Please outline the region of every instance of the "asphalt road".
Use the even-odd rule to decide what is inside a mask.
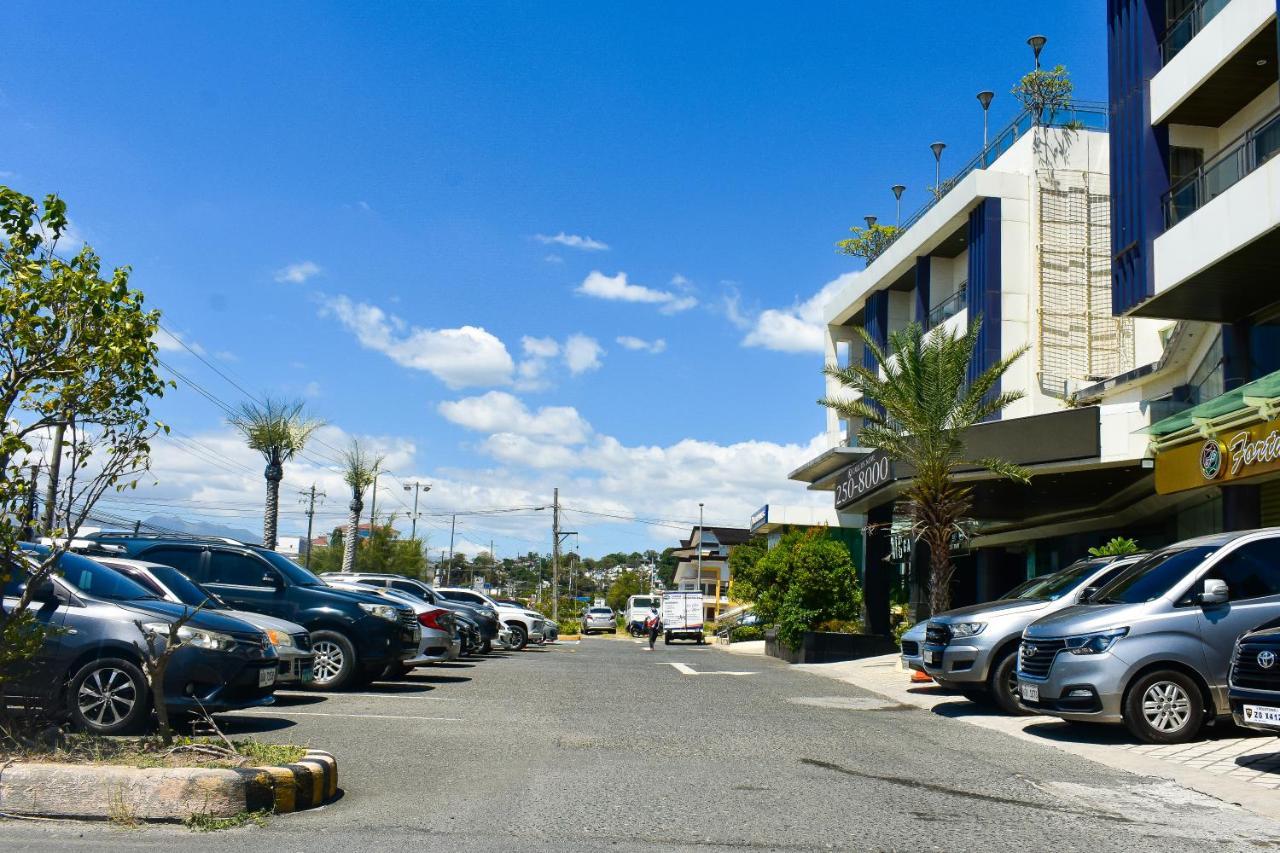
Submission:
[[[1076,757],[915,708],[893,705],[868,692],[765,660],[679,644],[649,652],[629,639],[592,638],[580,643],[421,670],[403,684],[380,685],[357,695],[286,695],[269,711],[223,718],[230,733],[325,748],[338,756],[343,797],[320,810],[272,818],[268,826],[201,835],[165,825],[126,831],[102,825],[0,821],[0,850],[39,850],[298,851],[424,850],[428,851],[763,850],[1151,850],[1258,849],[1280,847],[1280,825],[1169,783],[1114,771]]]

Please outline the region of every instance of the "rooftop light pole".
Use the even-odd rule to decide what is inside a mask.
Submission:
[[[873,215],[868,215],[863,217],[868,230],[873,229],[877,221],[877,217]]]
[[[983,110],[983,123],[984,135],[983,150],[985,151],[989,143],[988,132],[988,117],[989,107],[994,97],[994,91],[980,91],[976,96]]]
[[[1027,44],[1032,48],[1035,59],[1035,67],[1037,71],[1040,70],[1040,55],[1047,41],[1045,36],[1036,34],[1027,39]]]
[[[890,188],[894,194],[896,201],[896,227],[900,227],[901,223],[901,197],[906,188],[905,185],[897,184]]]
[[[946,146],[945,142],[937,141],[929,145],[935,157],[936,167],[936,176],[934,189],[935,199],[940,199],[942,194],[940,172],[940,161],[942,153]]]

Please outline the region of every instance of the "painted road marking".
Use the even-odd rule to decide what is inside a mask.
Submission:
[[[348,693],[321,693],[309,691],[292,691],[278,690],[272,695],[283,696],[314,697],[318,696],[331,700],[340,697],[360,697],[416,700],[425,699],[436,701],[461,701],[456,698],[436,697],[414,692],[404,693],[378,693],[374,692]]]
[[[305,716],[373,719],[402,720],[429,721],[465,721],[461,718],[409,716],[367,714],[350,714],[292,711],[254,711],[244,711],[230,712],[226,716],[255,716],[282,717]]]
[[[714,675],[747,676],[757,674],[756,672],[742,671],[698,671],[686,664],[678,662],[666,662],[665,665],[670,665],[683,675]]]

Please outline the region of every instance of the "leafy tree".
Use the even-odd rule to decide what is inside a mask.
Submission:
[[[40,205],[24,194],[0,185],[0,584],[9,580],[15,564],[11,556],[18,541],[35,534],[33,468],[42,458],[35,445],[52,431],[62,430],[65,441],[61,463],[62,474],[52,507],[47,508],[55,544],[29,575],[26,590],[14,607],[6,609],[0,601],[0,689],[6,668],[29,658],[41,646],[46,632],[31,612],[32,597],[54,571],[72,533],[79,529],[106,491],[133,488],[150,463],[150,439],[168,428],[152,417],[149,404],[169,386],[157,373],[157,348],[153,340],[159,329],[159,312],[145,308],[143,293],[129,288],[129,269],[121,266],[104,276],[101,260],[87,244],[66,259],[55,253],[68,226],[66,202],[51,194]]]
[[[1120,537],[1114,537],[1102,546],[1088,548],[1089,555],[1094,557],[1121,556],[1137,553],[1139,549],[1135,539]]]
[[[345,548],[345,532],[342,527],[337,527],[330,533],[328,546],[312,548],[310,559],[311,570],[318,574],[325,572],[336,572],[341,570]]]
[[[352,439],[348,448],[341,453],[344,481],[352,489],[352,499],[349,505],[350,510],[343,556],[342,571],[349,572],[354,570],[356,545],[359,540],[359,520],[363,507],[363,494],[372,484],[384,459],[381,455],[373,455],[359,445],[358,440]]]
[[[900,230],[895,226],[888,226],[874,223],[866,228],[855,226],[850,229],[853,237],[839,241],[836,245],[840,253],[863,258],[869,264],[894,242]]]
[[[971,384],[967,379],[968,367],[975,351],[982,320],[979,316],[962,336],[942,326],[926,335],[916,322],[890,335],[886,351],[862,328],[857,329],[878,366],[866,369],[859,361],[846,367],[828,366],[824,371],[846,389],[861,395],[859,399],[822,399],[820,403],[836,410],[843,419],[862,422],[857,437],[862,446],[883,450],[894,458],[910,461],[916,472],[905,495],[915,537],[928,544],[930,563],[929,604],[934,614],[951,609],[952,536],[965,535],[966,516],[971,506],[971,489],[955,482],[954,474],[959,467],[978,467],[1025,484],[1031,474],[1019,465],[994,457],[969,459],[964,443],[965,430],[992,417],[1024,395],[1019,391],[995,393],[1001,377],[1028,348],[1021,347],[983,372]]]
[[[670,547],[663,550],[660,556],[657,574],[665,590],[673,588],[675,575],[678,565],[678,559],[675,555],[676,548]]]
[[[826,621],[849,621],[858,619],[862,604],[862,595],[858,586],[856,569],[848,549],[841,543],[831,538],[825,528],[791,531],[772,549],[766,549],[759,540],[737,548],[730,556],[734,570],[733,597],[753,601],[755,611],[764,623],[777,626],[779,639],[791,648],[799,648],[805,632]]]
[[[368,538],[358,543],[360,565],[364,571],[382,572],[402,575],[417,578],[423,577],[426,571],[426,561],[419,541],[411,540],[401,540],[396,538],[390,520],[385,524],[373,524]]]
[[[624,571],[612,582],[605,596],[607,605],[615,611],[620,611],[624,609],[630,596],[642,594],[646,591],[648,579],[645,573],[637,571]]]
[[[1037,125],[1051,125],[1059,111],[1070,107],[1074,89],[1074,85],[1066,68],[1060,64],[1050,70],[1036,69],[1023,76],[1010,92],[1031,114]]]
[[[267,487],[263,526],[263,547],[274,550],[276,545],[279,504],[279,486],[283,476],[284,464],[301,452],[310,436],[322,425],[322,421],[307,417],[303,412],[304,402],[285,402],[268,397],[263,403],[244,402],[229,420],[230,424],[242,433],[249,447],[261,453],[267,463],[264,471]]]

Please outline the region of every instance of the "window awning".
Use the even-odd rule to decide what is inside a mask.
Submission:
[[[1262,411],[1266,407],[1275,407],[1280,401],[1280,372],[1279,370],[1178,413],[1162,419],[1138,431],[1158,439],[1196,428],[1225,417],[1252,410],[1258,412],[1263,419],[1271,419],[1271,413]]]

